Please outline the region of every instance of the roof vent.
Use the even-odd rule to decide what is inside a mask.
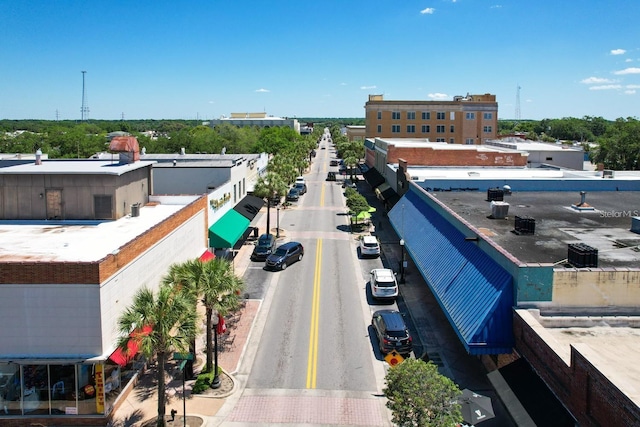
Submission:
[[[586,202],[586,191],[582,191],[580,192],[581,200],[579,204],[572,204],[571,207],[576,210],[583,211],[593,211],[596,209],[587,203]]]
[[[185,154],[185,149],[183,146],[180,150],[180,155],[184,156]]]
[[[39,149],[38,149],[35,154],[35,165],[41,165],[42,163],[42,151]]]

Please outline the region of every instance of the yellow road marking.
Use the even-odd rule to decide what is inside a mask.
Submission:
[[[325,194],[326,187],[327,186],[323,185],[321,187],[320,205],[320,207],[322,207],[324,206]]]
[[[306,387],[308,389],[316,389],[318,346],[319,321],[320,299],[320,286],[322,250],[322,238],[317,241],[316,259],[312,301],[310,333]]]

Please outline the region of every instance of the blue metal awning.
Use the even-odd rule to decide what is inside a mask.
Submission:
[[[405,247],[470,355],[511,353],[513,347],[512,324],[513,288],[511,275],[473,242],[465,241],[465,235],[442,215],[438,205],[421,189],[411,186],[410,190],[395,205],[388,215],[393,226],[405,243]],[[406,223],[408,232],[403,232]]]

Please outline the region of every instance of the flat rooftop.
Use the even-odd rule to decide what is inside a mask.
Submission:
[[[585,202],[595,210],[583,211],[574,209],[571,205],[580,205],[581,199],[579,192],[516,192],[504,196],[504,202],[509,203],[507,219],[491,219],[492,210],[491,205],[487,200],[487,192],[471,191],[432,191],[431,194],[479,230],[483,234],[524,263],[561,263],[568,258],[568,244],[583,243],[598,250],[598,267],[630,267],[637,268],[640,263],[640,235],[631,231],[632,217],[640,215],[640,192],[631,191],[617,192],[613,191],[587,192]],[[516,216],[535,218],[535,235],[519,235],[514,233]]]
[[[150,161],[138,161],[131,163],[120,163],[117,155],[111,160],[89,160],[85,159],[71,160],[42,160],[41,164],[37,165],[33,162],[9,165],[5,167],[0,168],[0,174],[83,174],[97,174],[120,175],[141,168],[149,166],[156,162]]]
[[[151,204],[140,207],[140,215],[136,217],[127,216],[114,221],[0,221],[0,262],[22,262],[26,261],[49,262],[89,262],[98,261],[110,254],[186,206],[186,204]]]

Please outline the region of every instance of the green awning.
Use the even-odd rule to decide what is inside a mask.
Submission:
[[[232,248],[247,229],[250,223],[249,219],[232,209],[226,213],[215,223],[209,228],[209,246],[215,248]]]

